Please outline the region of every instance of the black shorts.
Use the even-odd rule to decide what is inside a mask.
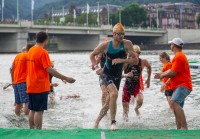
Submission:
[[[121,81],[121,77],[117,77],[104,74],[101,75],[102,84],[106,84],[106,86],[107,86],[112,83],[114,83],[118,91],[119,89],[120,83]]]
[[[36,93],[38,94],[34,93],[30,93],[28,94],[29,96],[29,103],[28,108],[31,110],[38,112],[42,111],[47,110],[47,108],[48,96],[49,92],[45,92],[41,93]]]
[[[165,96],[172,96],[173,92],[172,90],[165,90]]]

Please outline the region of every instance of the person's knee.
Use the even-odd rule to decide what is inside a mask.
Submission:
[[[137,102],[142,104],[143,102],[143,95],[142,94],[138,94],[136,97]]]
[[[172,107],[175,107],[177,103],[173,100],[170,100],[170,103]]]
[[[111,93],[110,94],[110,98],[117,99],[118,95],[117,93],[113,92]]]

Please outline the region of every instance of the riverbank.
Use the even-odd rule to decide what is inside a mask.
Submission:
[[[0,131],[0,135],[1,139],[15,139],[13,138],[22,139],[72,139],[134,139],[132,138],[139,139],[170,139],[199,139],[200,135],[200,130],[190,130],[186,131],[180,130],[145,130],[125,129],[121,129],[116,131],[112,131],[103,129],[79,129],[59,130],[40,130],[20,129],[7,129],[1,128]]]

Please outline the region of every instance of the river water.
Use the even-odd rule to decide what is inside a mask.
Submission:
[[[43,129],[59,129],[82,128],[92,128],[95,120],[99,113],[101,106],[101,93],[98,81],[98,76],[90,68],[89,52],[70,52],[68,53],[51,53],[50,56],[51,60],[54,60],[55,68],[60,72],[66,75],[75,77],[77,81],[73,84],[65,84],[61,81],[53,77],[53,82],[59,83],[59,87],[55,88],[56,96],[55,95],[56,103],[54,106],[50,106],[48,110],[44,112]],[[152,66],[151,87],[144,90],[144,102],[142,107],[140,110],[141,114],[141,118],[137,118],[134,112],[134,104],[130,103],[129,122],[123,121],[121,96],[122,94],[122,87],[124,83],[124,80],[122,80],[117,103],[117,112],[116,119],[118,128],[152,129],[175,129],[176,127],[173,114],[170,111],[164,94],[159,92],[161,81],[153,79],[153,74],[160,71],[162,65],[159,61],[159,55],[160,51],[143,51],[140,57],[149,60]],[[19,117],[15,116],[14,111],[14,96],[12,86],[6,90],[1,89],[0,96],[0,128],[28,128],[28,120],[23,114]],[[191,69],[191,72],[193,80],[193,91],[186,100],[184,108],[188,124],[188,129],[200,129],[200,95],[199,91],[200,77],[200,69]],[[0,65],[1,69],[0,74],[0,86],[1,88],[10,81],[9,68],[16,54],[1,54],[0,57],[1,60]],[[198,52],[194,50],[185,51],[189,60],[196,60],[200,61],[200,57]],[[105,116],[100,123],[99,128],[110,128],[109,120],[109,116]],[[74,94],[80,94],[80,99],[64,99],[60,100],[60,97]],[[146,80],[146,70],[143,70],[143,76]],[[167,51],[170,55],[173,59],[173,54],[169,51]]]

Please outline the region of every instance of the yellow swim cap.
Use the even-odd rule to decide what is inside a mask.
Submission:
[[[115,26],[113,28],[113,32],[119,33],[118,32],[124,33],[125,31],[123,25],[120,23],[119,23],[115,24]]]
[[[136,52],[141,52],[140,49],[140,47],[139,46],[134,44],[133,46],[133,50]]]

